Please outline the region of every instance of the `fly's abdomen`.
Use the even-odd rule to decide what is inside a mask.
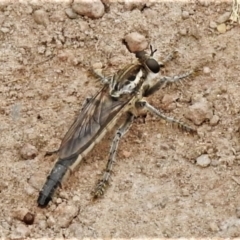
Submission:
[[[61,183],[62,180],[68,169],[69,168],[59,163],[59,160],[55,165],[51,172],[47,178],[47,180],[44,185],[41,191],[40,190],[39,196],[37,202],[38,202],[38,206],[43,207],[47,206],[49,202],[50,201],[51,201],[53,195],[56,189]]]

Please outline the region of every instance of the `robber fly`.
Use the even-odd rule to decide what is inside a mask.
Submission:
[[[180,128],[191,133],[195,132],[194,129],[175,119],[166,116],[146,101],[145,98],[152,94],[167,84],[175,82],[187,77],[194,72],[192,71],[179,76],[156,78],[159,73],[160,69],[163,65],[157,62],[153,57],[156,50],[153,51],[152,46],[150,46],[150,54],[144,51],[135,52],[135,56],[139,60],[135,63],[131,64],[120,70],[111,77],[105,77],[96,73],[95,74],[101,81],[103,86],[99,92],[93,97],[87,100],[81,111],[68,131],[63,139],[58,152],[58,158],[43,187],[39,194],[37,202],[40,207],[45,207],[51,200],[56,189],[66,177],[81,161],[104,136],[110,129],[115,126],[120,117],[125,117],[125,121],[118,129],[111,145],[108,162],[102,178],[98,183],[94,191],[94,198],[103,195],[105,189],[109,182],[110,176],[115,159],[117,147],[120,140],[130,127],[135,117],[139,115],[142,110],[146,110],[169,122],[174,123]]]

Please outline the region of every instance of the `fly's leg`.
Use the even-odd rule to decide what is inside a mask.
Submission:
[[[133,121],[134,117],[130,112],[126,120],[120,127],[117,131],[115,136],[111,145],[109,157],[107,165],[105,170],[104,171],[102,178],[97,185],[93,193],[95,199],[103,195],[106,187],[108,185],[110,177],[111,171],[112,173],[113,164],[115,163],[115,159],[118,146],[120,140],[129,129]]]
[[[166,58],[159,64],[163,66],[164,66],[164,65],[172,60],[176,57],[177,53],[177,51],[173,51],[173,52],[166,56]]]
[[[172,123],[172,124],[177,126],[180,129],[187,132],[192,133],[196,133],[196,130],[193,128],[178,120],[167,116],[162,113],[157,109],[148,103],[147,101],[143,100],[144,101],[139,101],[136,103],[136,107],[139,108],[144,108],[150,112],[154,114],[168,122]]]
[[[113,77],[106,77],[103,75],[99,73],[93,69],[90,70],[92,75],[94,76],[99,80],[100,80],[103,85],[109,85],[111,82],[111,78]]]
[[[147,96],[151,95],[160,89],[165,87],[166,85],[175,83],[179,82],[184,79],[194,74],[195,75],[200,70],[200,66],[192,70],[180,75],[176,75],[171,77],[165,76],[162,77],[151,85],[151,84],[148,86],[143,94],[144,97],[149,97]],[[177,51],[174,51],[174,52],[168,55],[163,61],[163,62],[158,63],[160,64],[160,67],[164,67],[165,64],[175,58],[177,54]]]
[[[194,73],[196,71],[190,71],[180,75],[176,75],[171,77],[164,76],[162,77],[151,86],[148,87],[145,91],[143,95],[145,97],[149,97],[147,96],[151,95],[160,89],[165,87],[166,85],[175,83],[179,82],[184,79],[188,77]]]

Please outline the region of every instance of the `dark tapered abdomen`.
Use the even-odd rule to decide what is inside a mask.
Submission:
[[[53,195],[56,189],[61,183],[62,179],[64,176],[67,170],[67,167],[56,163],[56,164],[47,178],[47,179],[42,189],[39,194],[38,201],[37,199],[38,205],[38,206],[43,207],[47,206],[49,202],[50,201],[51,201]]]
[[[63,160],[64,159],[59,159],[53,168],[46,181],[42,189],[39,194],[38,201],[37,199],[38,205],[38,206],[42,207],[46,207],[48,204],[52,199],[52,197],[57,187],[60,185],[63,178],[66,173],[71,165],[74,163],[77,158],[77,156],[71,159]]]

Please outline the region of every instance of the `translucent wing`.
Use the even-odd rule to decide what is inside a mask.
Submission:
[[[109,89],[108,86],[105,86],[86,104],[79,115],[74,122],[65,136],[61,144],[59,151],[59,155],[60,159],[69,159],[81,153],[100,135],[103,130],[108,124],[125,105],[129,100],[129,98],[121,99],[122,100],[112,98],[108,93]]]

